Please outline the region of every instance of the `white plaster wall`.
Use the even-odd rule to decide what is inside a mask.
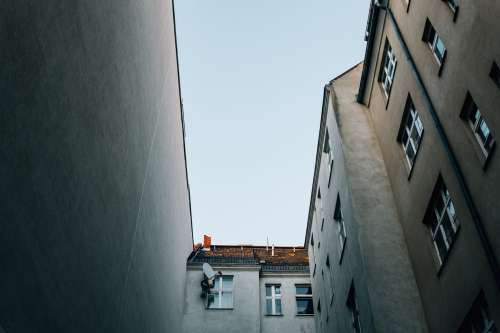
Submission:
[[[293,275],[275,274],[264,274],[260,280],[260,300],[261,330],[262,333],[276,333],[280,332],[295,333],[310,333],[315,332],[314,316],[297,316],[296,302],[295,297],[295,284],[310,284],[309,274],[297,274]],[[265,284],[281,284],[282,300],[282,306],[283,316],[270,316],[266,315]]]
[[[183,332],[188,333],[260,333],[260,327],[259,276],[259,267],[244,268],[242,269],[214,267],[215,270],[220,270],[225,275],[233,275],[233,309],[227,310],[205,309],[205,300],[200,297],[201,289],[200,283],[202,278],[201,266],[195,267],[188,267],[186,283],[186,300],[184,306]]]

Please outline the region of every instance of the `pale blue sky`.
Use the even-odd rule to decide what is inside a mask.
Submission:
[[[177,0],[175,6],[182,92],[186,124],[186,139],[195,242],[201,242],[203,234],[210,234],[216,244],[244,244],[265,245],[267,236],[275,245],[303,245],[305,234],[324,84],[363,59],[365,45],[363,38],[370,0],[256,0],[250,1],[228,0]]]

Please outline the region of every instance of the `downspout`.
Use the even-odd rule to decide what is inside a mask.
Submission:
[[[449,140],[447,136],[434,106],[407,45],[401,32],[394,16],[390,8],[384,7],[379,8],[384,9],[389,13],[390,20],[399,41],[413,73],[416,79],[418,88],[423,94],[427,109],[431,116],[439,136],[442,142],[451,165],[458,182],[463,195],[470,212],[487,258],[488,262],[493,273],[496,284],[500,289],[500,268],[491,243],[488,238],[478,210],[475,204],[456,156],[453,151]]]
[[[363,68],[361,76],[360,83],[356,100],[359,103],[363,104],[363,99],[366,86],[370,69],[371,62],[369,61],[371,56],[375,38],[375,34],[378,20],[379,7],[372,2],[371,1],[368,20],[367,34],[369,34],[364,38],[368,37],[367,46],[365,52]]]

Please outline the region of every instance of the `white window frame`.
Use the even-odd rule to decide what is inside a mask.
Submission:
[[[386,97],[388,98],[391,90],[394,79],[397,60],[394,52],[391,46],[387,40],[387,47],[386,51],[384,55],[382,72],[381,79],[381,83]]]
[[[433,243],[440,266],[441,266],[448,255],[451,247],[456,237],[456,235],[460,225],[451,196],[445,185],[443,180],[439,179],[438,186],[439,186],[437,195],[434,194],[431,205],[432,213],[431,211],[432,218],[435,218],[437,222],[434,228],[431,222],[429,226]],[[447,216],[449,221],[450,221],[451,227],[452,234],[449,240],[447,235],[447,231],[444,226],[445,216]],[[444,243],[446,252],[442,255],[439,249],[438,243],[436,240],[439,234]],[[439,212],[436,200],[440,200],[444,203],[443,208]]]
[[[433,36],[432,41],[430,40],[429,39],[428,44],[432,51],[434,56],[440,66],[441,65],[443,64],[444,59],[447,49],[443,40],[439,35],[431,23],[430,25],[430,29],[432,29]],[[438,55],[439,51],[437,46],[439,42],[441,43],[443,47],[443,51],[441,57]]]
[[[469,113],[467,116],[468,121],[476,139],[478,142],[484,154],[487,155],[489,154],[491,142],[493,140],[493,136],[491,130],[474,101],[472,101],[471,110],[470,108]],[[488,131],[488,135],[483,139],[482,135],[478,134],[481,132],[481,127],[484,123]]]
[[[279,316],[283,314],[282,290],[282,289],[280,284],[267,284],[265,285],[266,291],[265,289],[266,309],[266,314],[268,315]],[[272,309],[271,314],[267,312],[267,300],[271,300]],[[276,307],[276,301],[279,300],[281,304],[281,310],[278,314]],[[267,287],[271,288],[271,295],[267,296]],[[276,293],[276,287],[280,288],[279,289],[279,293],[280,294]]]
[[[296,314],[299,316],[310,316],[314,315],[314,304],[313,300],[312,289],[311,284],[297,284],[295,285],[296,297],[295,295],[296,301]],[[310,300],[310,301],[312,305],[313,313],[309,314],[299,314],[298,311],[297,301],[300,299],[305,299]],[[304,288],[304,287],[311,288],[311,294],[298,294],[296,289],[301,287]]]
[[[451,10],[455,13],[458,7],[458,1],[456,0],[446,0],[447,3]]]
[[[206,304],[207,309],[233,309],[234,305],[233,291],[234,289],[234,276],[230,275],[220,275],[215,278],[214,284],[214,288],[211,288],[207,296],[207,306]],[[231,294],[231,307],[222,307],[222,300],[224,294]],[[223,278],[231,278],[231,288],[228,290],[223,288]],[[213,303],[214,305],[210,307],[209,301],[210,295],[215,295],[218,294],[218,304]],[[217,288],[215,291],[215,286]]]
[[[408,164],[411,170],[414,164],[416,156],[419,149],[423,134],[423,125],[419,115],[419,114],[410,98],[407,103],[407,108],[403,122],[403,130],[404,132],[401,136],[401,144]],[[408,153],[410,146],[414,153],[411,159]],[[415,129],[417,137],[416,140],[413,138],[412,133]],[[406,143],[403,141],[406,134],[407,139]]]

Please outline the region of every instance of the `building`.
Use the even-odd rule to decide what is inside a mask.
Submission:
[[[356,332],[425,332],[425,320],[400,221],[380,148],[369,118],[368,110],[364,105],[357,103],[355,94],[363,66],[359,64],[333,80],[325,87],[315,168],[305,243],[309,253],[312,286],[316,311],[316,326],[319,332]]]
[[[402,308],[401,314],[424,312],[413,318],[422,321],[429,332],[496,332],[500,321],[500,271],[498,263],[500,252],[499,228],[500,162],[496,152],[496,138],[500,131],[500,116],[497,111],[500,100],[500,46],[498,42],[500,6],[484,1],[471,2],[458,0],[436,1],[395,0],[391,1],[373,1],[370,6],[366,35],[367,44],[364,62],[332,81],[326,86],[316,164],[306,242],[312,264],[317,263],[316,274],[312,279],[315,302],[327,298],[322,292],[325,285],[318,276],[318,269],[325,270],[327,258],[337,271],[333,276],[333,290],[338,296],[341,287],[341,303],[351,311],[356,325],[358,320],[365,332],[370,309],[375,330],[368,326],[368,331],[386,332],[399,330],[379,329],[380,310],[372,302],[371,293],[376,293],[369,284],[377,283],[377,277],[403,279],[395,273],[379,266],[380,255],[392,263],[399,256],[408,281],[413,280],[418,290],[396,295],[383,294],[389,303],[398,305],[412,299],[416,305],[415,309]],[[338,250],[318,249],[320,241],[336,248],[343,247],[360,252],[357,258],[344,257],[341,265],[331,262]],[[344,278],[353,274],[358,298],[353,306],[351,294],[340,281]],[[359,267],[361,283],[356,282],[356,274],[342,267],[346,261]],[[338,197],[333,196],[327,184],[329,168],[332,174],[331,187],[341,186]],[[317,217],[321,206],[324,212],[326,232],[321,233],[323,222]],[[384,216],[385,224],[373,217]],[[336,311],[340,318],[347,316],[341,311]],[[404,247],[399,238],[402,229]],[[343,181],[348,185],[342,191]],[[411,318],[400,317],[401,322]],[[408,256],[411,270],[406,264]]]
[[[1,179],[0,202],[0,332],[181,332],[182,308],[171,304],[183,304],[187,257],[192,250],[191,216],[184,147],[184,139],[172,1],[157,0],[63,1],[54,0],[36,1],[5,0],[0,7],[2,50],[0,54],[1,109],[0,114],[0,175]]]
[[[184,321],[183,332],[229,333],[233,332],[258,333],[284,332],[311,333],[315,332],[313,303],[310,283],[307,251],[301,247],[274,247],[239,245],[207,245],[198,248],[192,253],[187,263],[186,302],[184,306]],[[200,295],[202,291],[200,284],[203,278],[202,267],[204,263],[210,264],[214,270],[222,274],[216,277],[214,286],[203,299]]]

